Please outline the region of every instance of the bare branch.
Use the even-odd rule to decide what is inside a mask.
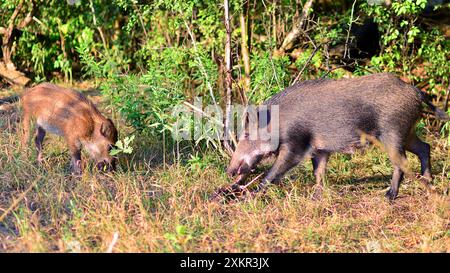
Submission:
[[[101,27],[97,25],[97,20],[95,12],[95,7],[94,9],[93,1],[91,0],[89,1],[91,10],[93,17],[93,21],[94,25],[97,29],[100,35],[105,51],[107,51],[108,47],[107,46],[106,40],[105,38]]]
[[[283,55],[285,52],[293,47],[296,40],[297,40],[301,33],[301,31],[309,15],[310,10],[314,1],[315,0],[308,0],[303,7],[302,11],[302,15],[301,17],[298,25],[293,27],[293,29],[286,36],[282,44],[278,50],[276,50],[275,55]]]
[[[294,83],[298,82],[299,79],[302,74],[307,66],[308,66],[310,62],[317,52],[321,46],[323,44],[319,44],[314,50],[307,60],[306,62],[294,80],[293,84]]]
[[[16,7],[10,19],[10,21],[7,30],[8,32],[12,31],[12,30],[14,26],[14,22],[20,11],[22,9],[24,0],[20,0],[18,5]]]
[[[226,70],[226,80],[225,78],[226,86],[226,110],[224,131],[225,137],[224,142],[224,146],[226,150],[231,155],[233,151],[228,138],[231,134],[230,126],[232,117],[231,107],[232,85],[232,67],[231,44],[231,31],[229,11],[229,5],[228,0],[224,0],[224,14],[225,18],[224,19],[225,23],[226,35],[225,54]]]
[[[21,29],[25,28],[33,19],[33,16],[36,10],[35,1],[31,1],[31,9],[23,20],[18,24],[18,28]]]

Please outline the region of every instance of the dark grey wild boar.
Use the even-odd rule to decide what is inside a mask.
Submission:
[[[266,113],[270,117],[270,107],[277,104],[279,108],[279,143],[275,149],[270,149],[267,140],[251,140],[247,131],[241,137],[227,170],[228,175],[237,177],[234,188],[243,184],[250,173],[262,159],[272,154],[276,156],[275,162],[263,179],[260,188],[269,183],[278,183],[284,174],[307,157],[311,156],[318,189],[322,189],[322,180],[325,173],[327,161],[331,153],[336,152],[350,153],[361,146],[361,135],[363,134],[382,143],[388,153],[394,169],[390,188],[386,195],[392,200],[397,196],[400,183],[404,175],[401,164],[406,160],[405,151],[411,152],[419,157],[421,164],[421,173],[428,181],[432,179],[430,160],[430,146],[415,135],[415,125],[422,113],[422,104],[425,103],[439,119],[449,120],[449,116],[443,111],[435,107],[420,90],[402,81],[392,74],[381,73],[350,79],[335,80],[325,79],[308,81],[296,84],[275,95],[264,103],[269,109]],[[269,119],[269,126],[275,121]]]

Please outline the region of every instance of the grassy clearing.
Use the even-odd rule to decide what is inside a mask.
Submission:
[[[105,252],[110,246],[114,252],[173,252],[177,251],[198,252],[436,252],[450,252],[450,245],[449,150],[446,141],[429,134],[427,140],[432,146],[434,182],[439,194],[428,195],[419,181],[406,180],[401,186],[399,198],[392,205],[383,197],[391,176],[391,166],[385,154],[376,148],[371,148],[354,156],[334,155],[330,161],[324,198],[319,203],[310,199],[313,183],[311,164],[307,162],[289,173],[283,187],[271,187],[267,194],[224,204],[208,201],[208,197],[213,191],[229,182],[223,171],[227,162],[212,153],[181,163],[162,163],[161,146],[139,136],[134,142],[136,151],[131,157],[121,159],[121,169],[112,176],[86,171],[80,179],[68,175],[69,155],[62,139],[49,135],[45,142],[45,162],[43,166],[36,166],[34,152],[30,148],[28,157],[18,150],[19,139],[16,133],[16,111],[12,110],[0,113],[0,216],[23,193],[32,185],[31,189],[0,224],[0,252]],[[419,171],[419,161],[409,154],[410,166],[415,171]],[[118,236],[116,243],[111,245],[114,235]],[[167,155],[168,161],[174,156]]]

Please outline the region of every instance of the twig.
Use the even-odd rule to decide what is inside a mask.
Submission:
[[[111,242],[108,247],[107,252],[108,253],[112,253],[114,247],[117,241],[119,236],[119,232],[117,231],[113,234],[113,238]]]
[[[90,0],[90,6],[93,17],[93,21],[94,25],[97,29],[98,30],[104,47],[105,51],[108,51],[106,42],[102,29],[97,24],[97,20],[96,18],[94,6],[92,0]]]
[[[264,173],[261,173],[253,179],[248,183],[246,185],[238,187],[242,190],[244,190],[252,184],[261,177]]]
[[[282,44],[278,50],[278,55],[283,55],[285,51],[286,51],[292,48],[294,43],[300,35],[301,31],[300,31],[303,27],[309,15],[311,7],[312,7],[314,1],[312,0],[308,0],[303,6],[302,10],[302,14],[299,22],[297,26],[294,26],[292,30],[288,33],[282,43]]]
[[[145,25],[142,18],[142,15],[139,8],[138,8],[136,4],[133,5],[133,6],[136,11],[137,11],[138,17],[144,33],[144,35],[146,39],[147,41],[148,39],[148,34],[146,30]]]
[[[347,55],[348,48],[348,44],[350,36],[351,29],[353,22],[355,22],[358,20],[353,20],[354,9],[356,2],[356,0],[353,3],[351,11],[350,19],[349,23],[349,27],[347,32],[346,43],[345,41],[344,57],[343,55],[344,59]],[[349,56],[348,56],[349,58],[351,57]],[[349,53],[348,55],[350,55]]]
[[[224,137],[223,144],[225,149],[229,154],[233,154],[233,150],[228,139],[228,136],[231,135],[230,129],[230,125],[232,117],[232,113],[231,109],[232,105],[232,84],[233,80],[232,75],[232,66],[231,37],[231,31],[229,11],[229,4],[228,0],[224,0],[224,18],[226,34],[225,53],[226,75],[225,73],[226,96],[226,100],[225,102],[226,106],[224,130],[224,134],[225,138]]]
[[[293,83],[294,84],[298,81],[303,72],[309,64],[312,59],[315,55],[321,46],[323,44],[319,44],[314,50],[298,74],[294,80]]]

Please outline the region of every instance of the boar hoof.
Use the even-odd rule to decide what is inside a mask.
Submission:
[[[82,169],[81,160],[77,160],[74,164],[71,164],[71,174],[74,176],[81,176],[82,172]]]
[[[393,189],[389,189],[386,193],[385,195],[387,199],[388,198],[391,201],[395,200],[396,196],[397,198],[397,193],[395,193],[391,190]]]
[[[37,161],[39,165],[42,165],[44,161],[43,155],[42,154],[38,154]]]

